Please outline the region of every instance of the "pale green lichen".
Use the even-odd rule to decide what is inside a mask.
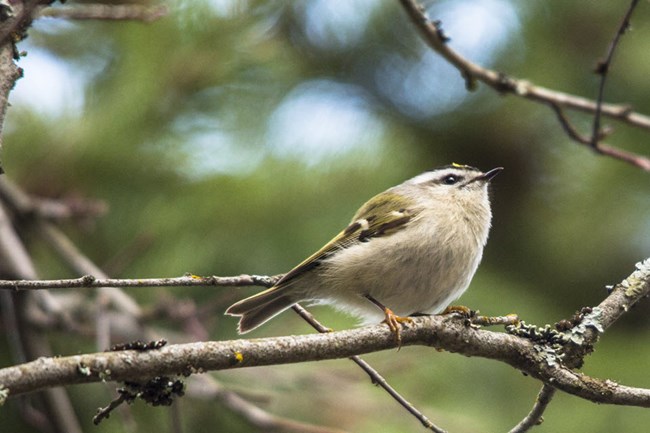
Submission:
[[[551,325],[547,324],[543,327],[539,327],[529,324],[522,320],[515,324],[506,326],[506,331],[511,334],[528,339],[537,343],[553,345],[562,345],[568,343],[568,337],[563,334],[552,327]]]
[[[621,283],[621,285],[625,290],[625,296],[631,298],[636,298],[643,295],[647,290],[648,280],[650,277],[650,258],[635,264],[636,270],[630,276]]]
[[[91,368],[82,363],[79,363],[77,366],[77,370],[81,375],[86,376],[86,377],[91,376],[92,373]]]
[[[603,333],[604,329],[601,322],[602,310],[597,307],[593,307],[590,312],[582,317],[579,323],[574,326],[570,329],[563,332],[567,340],[577,345],[582,345],[584,342],[586,332],[589,327],[595,330],[599,333]]]
[[[537,345],[537,344],[532,347],[536,352],[535,357],[536,361],[546,363],[550,367],[554,368],[560,366],[565,355],[559,352],[557,346]]]
[[[102,371],[99,373],[99,377],[102,381],[103,382],[110,381],[110,377],[111,373],[110,369],[105,369],[107,370]]]

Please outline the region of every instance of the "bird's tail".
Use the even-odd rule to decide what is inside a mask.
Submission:
[[[256,328],[290,307],[297,302],[287,292],[287,287],[277,286],[261,292],[248,298],[242,300],[229,307],[226,311],[226,315],[240,316],[238,328],[240,334],[246,333]]]

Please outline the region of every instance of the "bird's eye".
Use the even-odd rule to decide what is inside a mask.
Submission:
[[[461,178],[458,176],[450,174],[450,175],[445,176],[442,180],[444,184],[449,185],[453,185],[457,183]]]

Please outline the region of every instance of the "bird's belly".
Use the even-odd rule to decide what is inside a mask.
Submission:
[[[430,247],[425,244],[420,248],[414,248],[413,244],[393,239],[389,243],[386,239],[380,238],[371,240],[377,243],[371,251],[362,244],[351,247],[337,254],[331,261],[323,266],[322,281],[317,298],[340,309],[364,318],[366,322],[377,322],[383,319],[383,312],[364,296],[369,295],[384,306],[391,309],[397,315],[406,316],[416,313],[424,313],[433,314],[441,311],[466,290],[481,258],[481,248],[458,248],[450,249]],[[377,258],[377,251],[382,255]]]

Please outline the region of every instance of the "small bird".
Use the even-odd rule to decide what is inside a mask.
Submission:
[[[488,236],[492,217],[487,184],[504,168],[498,167],[485,172],[467,165],[452,164],[422,173],[373,197],[356,212],[350,224],[323,247],[287,273],[271,288],[233,304],[226,311],[227,315],[240,316],[238,330],[241,334],[251,331],[298,302],[324,303],[363,319],[365,323],[377,323],[383,319],[400,343],[400,323],[411,322],[408,316],[438,314],[466,290],[480,262]]]

